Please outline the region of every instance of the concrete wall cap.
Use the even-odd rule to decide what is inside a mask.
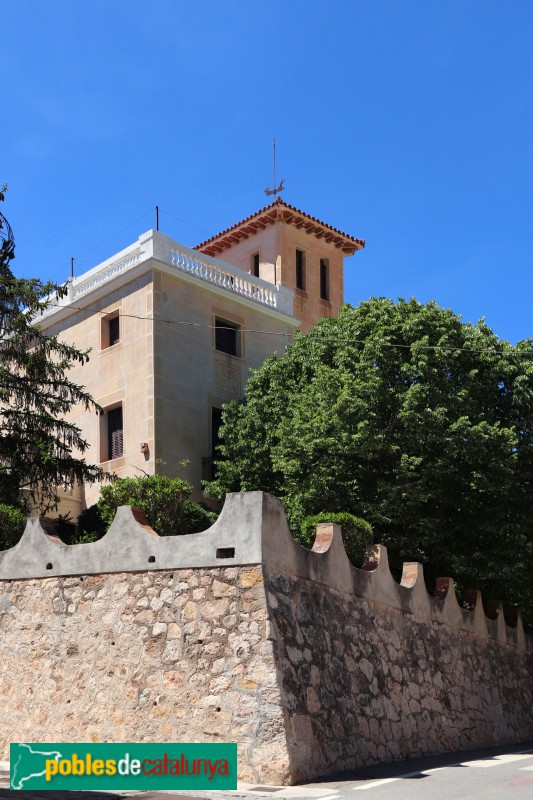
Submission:
[[[29,519],[20,541],[13,547],[0,553],[0,580],[31,579],[48,577],[157,570],[235,566],[262,564],[271,571],[326,585],[340,592],[404,611],[416,617],[468,631],[520,649],[533,650],[532,637],[526,636],[519,614],[514,628],[506,623],[502,604],[496,609],[496,619],[491,619],[485,614],[480,593],[468,593],[470,609],[460,607],[452,578],[438,578],[433,596],[426,590],[422,565],[415,562],[404,563],[401,582],[397,584],[391,573],[386,549],[382,544],[368,547],[361,569],[354,567],[347,558],[340,527],[332,523],[320,523],[312,550],[298,544],[291,535],[283,507],[279,500],[262,492],[228,494],[219,519],[206,531],[180,536],[160,536],[150,527],[141,511],[127,506],[120,507],[107,533],[100,540],[89,544],[67,545],[45,533],[38,519]]]

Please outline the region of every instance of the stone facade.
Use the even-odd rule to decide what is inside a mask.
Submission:
[[[207,247],[190,248],[155,230],[141,234],[134,243],[84,274],[68,280],[68,295],[53,301],[38,321],[46,332],[91,353],[87,363],[75,365],[69,373],[70,379],[84,387],[106,412],[100,416],[78,406],[68,418],[79,427],[89,446],[86,459],[121,478],[155,473],[178,474],[192,485],[194,499],[203,499],[202,480],[212,478],[211,461],[217,454],[219,412],[225,403],[241,397],[251,369],[259,368],[269,354],[282,354],[299,329],[307,332],[322,317],[336,315],[343,303],[343,260],[364,247],[364,242],[343,233],[278,200],[226,232],[211,239]],[[82,509],[98,501],[100,485],[87,485],[77,492],[60,492],[60,512],[76,520]],[[295,256],[297,250],[304,254],[303,288],[296,287]],[[235,330],[235,341],[229,342],[220,336],[220,326]],[[251,274],[251,253],[260,256],[259,275]],[[321,286],[321,264],[326,265],[326,286]],[[118,445],[110,446],[110,434],[116,429]]]
[[[89,445],[87,460],[122,478],[160,472],[179,475],[192,485],[195,499],[202,499],[203,459],[213,456],[212,411],[241,396],[250,369],[259,367],[270,353],[281,352],[292,341],[300,321],[293,315],[293,292],[242,273],[230,265],[202,255],[153,230],[140,236],[136,243],[71,283],[71,295],[48,309],[39,322],[48,335],[57,335],[64,341],[90,351],[89,362],[72,367],[69,378],[86,389],[106,412],[102,417],[79,406],[71,412],[69,419],[78,426]],[[86,485],[78,496],[62,497],[61,511],[76,519],[81,509],[98,501],[100,484]],[[240,328],[239,347],[235,355],[217,349],[215,329],[218,320]],[[121,408],[122,451],[116,454],[110,452],[108,438],[109,411]],[[118,317],[119,341],[109,345],[109,320]]]
[[[37,520],[30,521],[20,543],[0,556],[0,760],[7,758],[9,741],[238,741],[240,780],[277,784],[291,783],[331,772],[407,757],[533,739],[533,646],[518,617],[515,627],[507,626],[501,607],[496,619],[486,618],[479,595],[473,611],[458,606],[451,579],[439,579],[434,596],[427,594],[420,565],[406,564],[400,585],[390,575],[384,547],[370,547],[362,570],[349,565],[337,525],[320,525],[313,551],[298,546],[290,535],[280,502],[257,492],[229,496],[218,522],[206,532],[180,537],[157,537],[139,513],[122,507],[108,533],[97,544],[66,546],[44,533]]]

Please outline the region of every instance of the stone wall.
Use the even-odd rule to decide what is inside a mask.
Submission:
[[[292,541],[280,502],[260,492],[229,496],[220,519],[208,532],[175,538],[157,537],[138,513],[122,507],[105,539],[90,545],[66,546],[43,532],[37,520],[30,522],[20,543],[0,556],[0,760],[7,758],[9,741],[238,741],[240,780],[285,784],[333,771],[412,756],[533,738],[533,648],[519,617],[514,628],[507,625],[501,607],[495,619],[486,618],[480,596],[471,612],[458,606],[450,578],[439,579],[434,597],[427,594],[420,565],[406,564],[400,585],[392,579],[383,547],[370,548],[363,570],[354,569],[348,562],[337,525],[320,525],[313,552]]]
[[[0,760],[9,758],[9,741],[238,741],[241,780],[279,780],[289,772],[279,688],[277,684],[261,572],[254,568],[232,567],[66,577],[0,583],[0,593],[8,594],[12,607],[0,614]]]
[[[267,573],[266,580],[270,612],[276,634],[276,658],[278,674],[288,718],[287,739],[293,777],[306,778],[311,763],[318,774],[418,756],[526,740],[533,738],[533,659],[517,655],[516,649],[439,623],[417,620],[404,612],[344,594],[316,584],[277,573]]]

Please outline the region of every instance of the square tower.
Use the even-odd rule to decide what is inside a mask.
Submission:
[[[244,271],[269,282],[280,285],[294,291],[294,316],[301,320],[301,329],[305,332],[312,328],[324,316],[336,316],[344,302],[343,275],[345,256],[350,256],[365,246],[364,240],[354,238],[286,203],[279,197],[271,204],[196,246],[197,251],[223,260]]]

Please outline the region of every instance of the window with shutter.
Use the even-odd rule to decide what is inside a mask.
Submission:
[[[109,346],[112,346],[120,341],[120,327],[119,316],[115,316],[109,320]]]
[[[101,342],[100,349],[103,351],[112,347],[121,342],[121,329],[120,316],[118,310],[107,315],[101,319]]]
[[[121,457],[124,451],[123,444],[123,411],[121,405],[107,412],[108,422],[108,459],[111,460]]]

